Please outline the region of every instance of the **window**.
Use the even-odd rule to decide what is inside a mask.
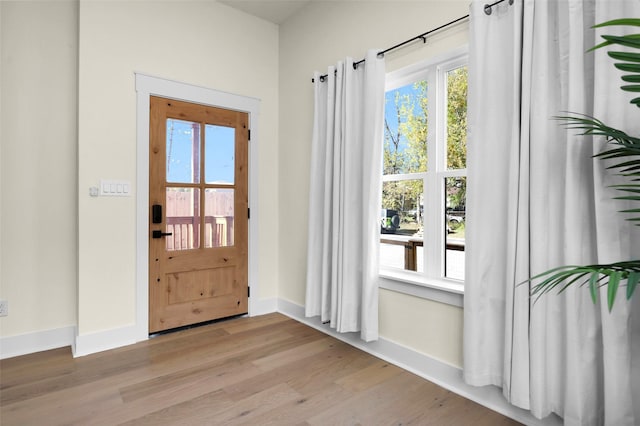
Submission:
[[[404,271],[415,275],[416,280],[464,280],[465,244],[466,152],[467,70],[466,55],[459,55],[419,65],[387,75],[383,156],[383,177],[380,236],[380,272]]]

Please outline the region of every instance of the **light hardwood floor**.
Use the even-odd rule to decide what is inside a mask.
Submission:
[[[80,424],[85,425],[216,425],[220,424],[273,425],[494,425],[510,425],[518,423],[298,322],[279,314],[271,314],[259,317],[234,319],[164,335],[130,346],[74,359],[68,347],[0,361],[0,422],[3,426]]]

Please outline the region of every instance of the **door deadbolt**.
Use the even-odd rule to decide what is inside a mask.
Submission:
[[[162,205],[156,204],[152,206],[152,223],[157,224],[162,223]]]

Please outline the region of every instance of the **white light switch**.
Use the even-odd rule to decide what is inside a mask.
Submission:
[[[116,197],[129,196],[130,194],[131,183],[129,181],[121,180],[110,180],[102,179],[100,182],[100,196],[114,196]]]

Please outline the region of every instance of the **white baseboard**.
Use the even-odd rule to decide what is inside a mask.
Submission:
[[[68,326],[59,328],[12,336],[4,337],[0,337],[0,359],[10,358],[17,356],[69,346],[73,347],[76,330],[76,326]]]
[[[94,353],[116,348],[129,345],[137,342],[137,326],[132,325],[130,326],[113,329],[87,334],[77,336],[75,340],[75,347],[73,353],[74,357],[78,357],[88,355]]]
[[[0,359],[42,351],[71,345],[74,357],[85,356],[94,353],[129,345],[140,341],[138,326],[132,325],[130,326],[82,335],[75,336],[76,328],[72,326],[59,329],[43,331],[23,335],[0,338]],[[256,299],[250,300],[250,316],[256,316],[276,312],[279,300],[275,298],[265,299]]]
[[[495,386],[474,387],[464,382],[461,369],[430,357],[405,346],[381,337],[377,341],[367,343],[360,339],[359,333],[338,333],[327,325],[320,322],[319,317],[307,318],[304,314],[304,307],[283,299],[278,299],[278,312],[321,331],[368,353],[413,373],[442,387],[524,424],[534,426],[562,425],[562,420],[554,415],[541,420],[534,417],[527,411],[514,406],[508,403],[503,396],[501,389]]]
[[[278,298],[259,299],[256,297],[249,297],[249,315],[250,317],[268,314],[273,313],[277,311],[278,303]]]

